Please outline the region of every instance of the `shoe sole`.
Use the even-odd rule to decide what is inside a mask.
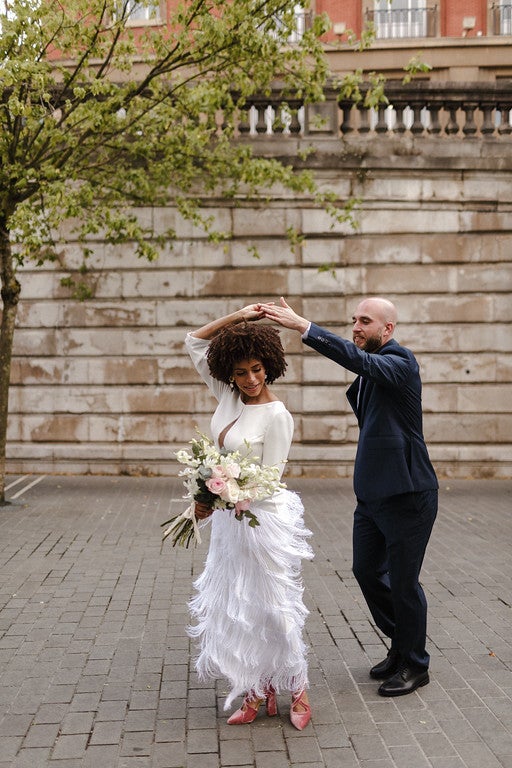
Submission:
[[[428,676],[427,678],[420,682],[412,688],[405,690],[388,691],[382,692],[378,690],[379,695],[386,697],[400,696],[409,694],[413,692],[419,688],[429,684],[430,680]]]

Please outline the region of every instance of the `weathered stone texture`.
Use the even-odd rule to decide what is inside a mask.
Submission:
[[[364,294],[386,294],[399,309],[398,340],[416,352],[424,382],[425,433],[439,474],[451,477],[510,477],[512,473],[512,268],[512,143],[509,137],[471,143],[458,138],[367,138],[315,141],[314,172],[324,188],[336,189],[342,204],[351,194],[363,200],[354,214],[358,229],[333,221],[309,200],[277,189],[270,200],[261,206],[210,199],[207,206],[219,229],[232,238],[219,244],[211,243],[197,226],[180,220],[174,208],[136,211],[142,220],[154,224],[158,233],[172,227],[177,235],[153,265],[140,262],[132,245],[112,246],[94,239],[87,277],[95,296],[84,304],[71,300],[59,280],[81,265],[81,253],[70,233],[63,266],[23,267],[19,272],[22,287],[11,379],[8,468],[17,472],[88,472],[175,475],[179,469],[172,454],[194,436],[196,426],[206,432],[214,403],[183,350],[185,332],[256,299],[275,300],[284,294],[299,313],[350,338],[352,310]],[[344,395],[353,375],[304,346],[295,332],[281,331],[289,363],[286,378],[273,386],[293,413],[296,427],[288,474],[350,477],[357,441],[358,427]],[[293,154],[301,143],[275,137],[256,142],[261,151],[277,154],[276,143]],[[306,239],[290,244],[285,235],[291,226]]]

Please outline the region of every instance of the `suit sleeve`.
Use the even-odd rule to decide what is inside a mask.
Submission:
[[[378,353],[369,353],[358,348],[353,342],[343,338],[312,323],[307,337],[302,339],[304,343],[348,370],[367,378],[383,386],[392,387],[401,387],[410,375],[411,369],[411,364],[414,359],[410,353],[395,342],[389,346],[385,345]]]

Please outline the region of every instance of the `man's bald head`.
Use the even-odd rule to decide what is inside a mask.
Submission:
[[[359,348],[369,352],[375,352],[384,344],[392,338],[397,321],[397,310],[393,303],[387,299],[380,297],[369,297],[359,303],[353,317],[353,341]]]
[[[396,327],[397,319],[397,310],[394,304],[388,299],[381,297],[369,297],[360,302],[359,307],[365,305],[366,309],[376,315],[385,323],[391,323]]]

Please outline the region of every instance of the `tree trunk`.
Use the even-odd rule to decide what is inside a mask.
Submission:
[[[0,329],[0,505],[5,504],[6,445],[7,439],[8,405],[11,363],[15,326],[20,290],[20,285],[16,277],[13,261],[9,233],[7,226],[7,218],[3,216],[0,219],[0,256],[2,313]]]

